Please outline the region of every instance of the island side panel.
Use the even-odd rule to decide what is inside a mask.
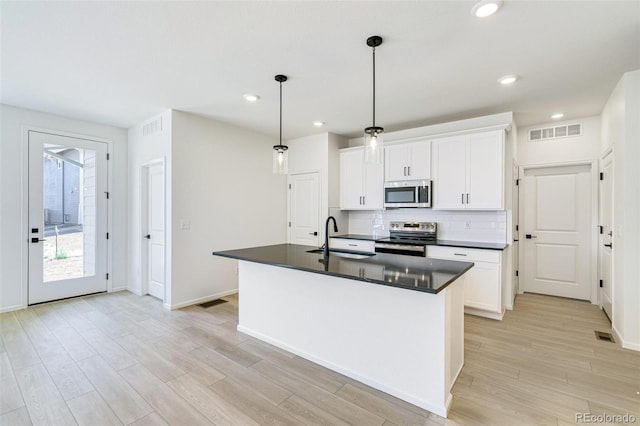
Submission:
[[[238,330],[270,343],[442,416],[446,416],[451,399],[450,390],[452,361],[446,360],[455,345],[450,344],[451,335],[460,336],[463,330],[451,331],[462,326],[460,320],[448,325],[447,310],[456,304],[459,312],[463,310],[462,291],[454,292],[447,302],[448,288],[437,294],[426,293],[245,261],[239,261],[239,321]],[[460,354],[453,363],[459,363]],[[459,286],[456,281],[450,287]]]
[[[458,302],[464,299],[465,276],[464,275],[456,280],[456,285],[452,285],[447,288],[446,301],[446,320],[445,324],[446,328],[446,360],[448,364],[446,381],[448,391],[452,388],[464,365],[464,305]]]

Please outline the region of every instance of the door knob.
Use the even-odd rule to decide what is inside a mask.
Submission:
[[[41,239],[36,237],[32,237],[34,238],[31,238],[31,243],[36,243],[45,241],[45,239]]]
[[[608,244],[604,244],[605,247],[612,248],[612,243]]]
[[[317,236],[318,234],[317,230],[316,232],[312,232],[308,234],[310,235]]]
[[[527,239],[531,239],[533,238],[534,239],[538,237],[530,234],[526,234],[525,237]]]
[[[151,239],[151,235],[149,234],[148,234],[143,237],[149,240]]]

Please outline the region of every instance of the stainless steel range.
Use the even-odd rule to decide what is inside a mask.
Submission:
[[[375,251],[379,253],[387,253],[426,257],[426,246],[436,243],[437,237],[437,222],[391,222],[390,227],[390,237],[376,240],[375,245]]]

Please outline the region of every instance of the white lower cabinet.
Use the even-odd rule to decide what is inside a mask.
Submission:
[[[375,253],[375,242],[371,240],[362,240],[342,238],[335,238],[331,237],[329,240],[329,245],[330,249],[334,250],[342,250],[362,252],[369,253]]]
[[[503,251],[436,246],[429,246],[427,253],[427,257],[448,260],[474,262],[474,267],[464,275],[465,279],[464,300],[466,313],[477,315],[494,319],[502,319],[504,312],[502,300],[502,277]]]

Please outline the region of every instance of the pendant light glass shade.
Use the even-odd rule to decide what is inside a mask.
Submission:
[[[275,145],[273,148],[273,174],[288,174],[288,147],[284,145]]]
[[[288,174],[288,146],[282,144],[282,83],[287,81],[287,77],[283,75],[276,75],[275,80],[279,82],[280,90],[280,131],[279,144],[273,146],[273,174]]]
[[[364,130],[364,162],[370,164],[381,164],[384,160],[384,156],[383,137],[384,129],[375,125],[375,48],[382,44],[382,37],[378,36],[372,36],[367,39],[367,45],[372,48],[373,66],[373,103],[372,126],[368,127]]]
[[[364,138],[364,159],[365,163],[374,164],[382,164],[384,159],[383,144],[383,136],[384,130],[380,127],[370,127],[365,129]]]

